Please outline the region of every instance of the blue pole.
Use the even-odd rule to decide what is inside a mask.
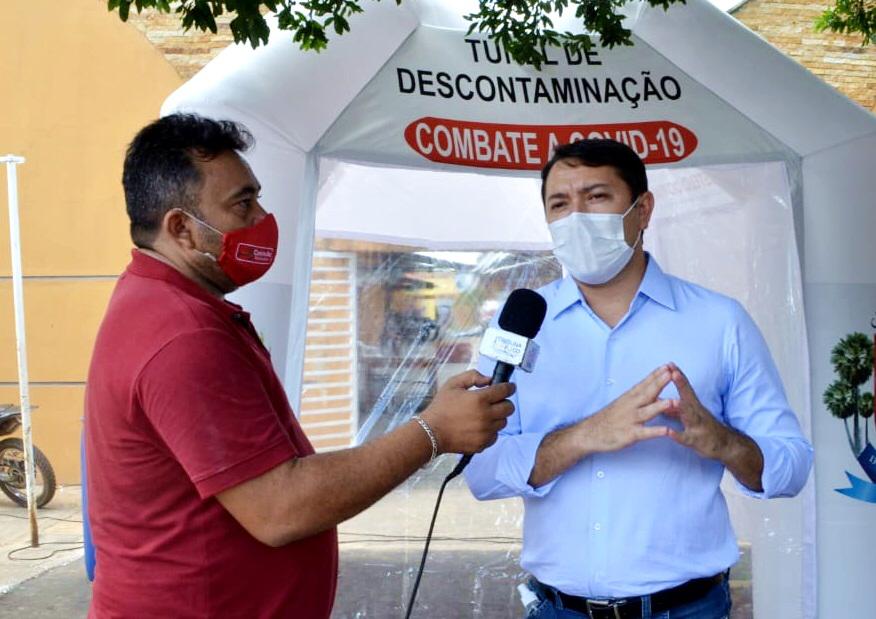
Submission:
[[[93,582],[96,562],[95,549],[93,543],[88,513],[87,482],[87,470],[84,443],[84,431],[81,440],[80,458],[81,464],[81,482],[82,504],[83,529],[84,547],[84,558],[87,577],[89,581]]]

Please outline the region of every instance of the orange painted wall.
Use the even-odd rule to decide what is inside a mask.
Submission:
[[[129,257],[130,244],[120,179],[125,147],[138,129],[158,115],[161,103],[183,80],[140,31],[107,12],[104,0],[3,0],[0,4],[0,152],[25,156],[28,162],[19,167],[20,206],[27,334],[32,402],[40,407],[34,414],[34,441],[51,460],[61,484],[79,483],[79,441],[85,380],[94,337],[117,275],[124,269]],[[19,402],[11,281],[5,168],[0,170],[0,402]]]

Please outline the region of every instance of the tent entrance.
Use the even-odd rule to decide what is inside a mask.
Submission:
[[[540,182],[535,178],[385,167],[322,159],[316,203],[316,231],[301,417],[318,446],[326,449],[359,443],[392,429],[428,404],[438,385],[452,375],[473,366],[484,327],[512,289],[522,287],[536,288],[562,275],[553,255],[540,201]],[[736,298],[745,306],[762,330],[780,370],[791,403],[809,432],[809,367],[801,278],[787,170],[783,161],[699,167],[650,169],[648,178],[657,203],[644,245],[666,272]],[[419,603],[451,616],[519,617],[515,587],[524,578],[518,565],[523,506],[517,499],[476,503],[462,482],[454,482],[447,491]],[[397,615],[406,603],[438,485],[454,463],[449,455],[421,472],[368,511],[341,526],[342,572],[335,616]],[[755,502],[744,497],[729,477],[723,485],[743,555],[732,576],[736,617],[796,615],[812,565],[808,516],[811,488],[792,501]],[[342,359],[330,351],[348,351]]]

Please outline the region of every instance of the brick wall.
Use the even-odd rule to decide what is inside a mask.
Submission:
[[[127,21],[142,32],[146,37],[165,57],[183,79],[188,80],[227,46],[233,43],[233,37],[227,23],[231,20],[227,15],[216,18],[218,29],[217,35],[210,32],[204,33],[193,28],[186,33],[181,26],[179,17],[176,13],[162,14],[152,9],[148,9],[139,14],[133,8]]]
[[[733,16],[788,56],[792,58],[847,96],[869,110],[876,112],[876,45],[862,47],[860,35],[846,36],[828,32],[816,33],[813,23],[829,5],[826,0],[799,0],[795,2],[776,0],[750,0],[733,12]]]

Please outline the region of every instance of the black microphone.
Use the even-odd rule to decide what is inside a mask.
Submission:
[[[498,322],[499,328],[489,328],[481,341],[480,353],[486,356],[497,360],[491,379],[490,385],[508,382],[516,367],[531,373],[537,358],[539,348],[534,340],[544,320],[547,309],[546,302],[542,296],[533,290],[522,288],[513,291],[509,296],[500,314]],[[460,474],[472,459],[472,454],[463,456],[448,477],[450,480]]]

